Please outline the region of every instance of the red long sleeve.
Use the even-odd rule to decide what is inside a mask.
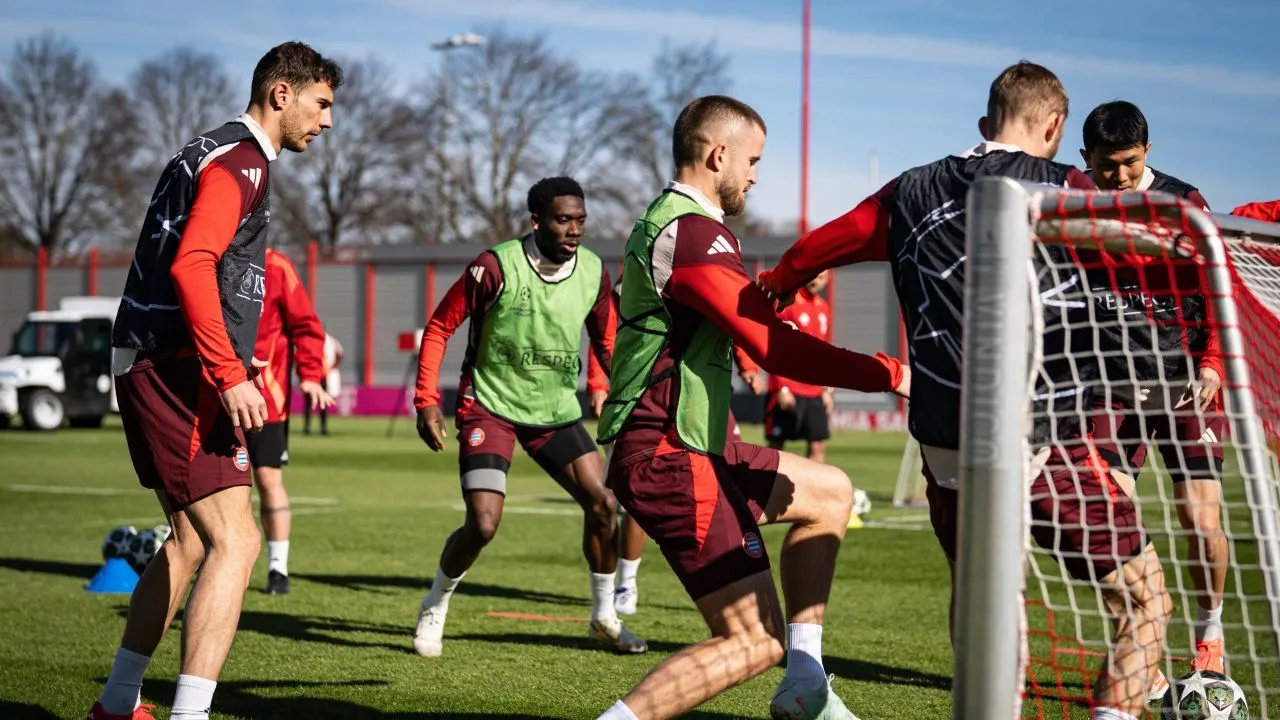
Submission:
[[[760,367],[740,346],[735,344],[734,349],[734,359],[740,373],[759,373]]]
[[[903,376],[902,363],[880,352],[874,357],[834,347],[794,328],[778,318],[765,294],[744,275],[722,265],[702,264],[677,266],[673,270],[665,291],[676,301],[697,311],[731,335],[735,342],[767,371],[817,385],[829,385],[867,392],[891,392],[901,383]]]
[[[601,288],[596,301],[586,319],[585,325],[590,343],[588,354],[587,393],[609,390],[609,374],[616,333],[616,310],[613,297],[611,280],[607,269],[602,269]]]
[[[213,161],[201,172],[194,203],[171,267],[170,272],[183,314],[198,355],[219,390],[226,390],[248,379],[245,363],[234,352],[222,312],[217,272],[221,258],[233,239],[241,221],[257,205],[266,182],[255,185],[242,170],[254,167],[261,168],[260,178],[266,178],[266,162],[259,151],[248,143],[240,143]]]
[[[896,185],[896,179],[864,200],[850,212],[825,224],[803,236],[786,251],[776,267],[761,273],[759,280],[764,287],[774,294],[785,294],[795,291],[823,270],[855,263],[873,261],[887,261],[889,218],[885,203]]]
[[[1247,203],[1234,209],[1231,215],[1267,222],[1280,222],[1280,200]]]
[[[464,274],[449,289],[433,313],[425,328],[420,348],[414,404],[417,409],[440,404],[440,395],[438,385],[440,368],[448,341],[470,314],[467,306]]]
[[[324,353],[325,333],[324,328],[314,309],[305,287],[300,280],[293,265],[286,259],[282,268],[283,283],[282,294],[282,311],[286,333],[293,346],[296,374],[300,381],[322,382],[325,372]]]

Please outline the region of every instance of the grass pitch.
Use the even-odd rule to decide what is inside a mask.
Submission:
[[[588,576],[580,550],[581,512],[526,456],[518,455],[512,470],[506,512],[498,536],[462,582],[451,603],[443,658],[425,659],[414,655],[410,641],[418,605],[428,587],[443,541],[462,520],[455,447],[434,455],[419,442],[409,420],[399,419],[390,438],[386,419],[336,419],[329,437],[305,436],[295,427],[286,478],[294,510],[290,563],[292,593],[278,598],[265,595],[265,551],[255,571],[232,652],[219,683],[214,705],[216,718],[595,718],[668,654],[707,636],[704,624],[652,542],[640,570],[640,612],[626,623],[651,645],[648,655],[620,657],[586,638],[589,603]],[[101,564],[100,543],[107,530],[124,523],[146,528],[164,521],[152,494],[136,485],[118,422],[98,431],[0,432],[0,649],[0,718],[83,718],[100,691],[120,637],[128,597],[86,593],[83,586]],[[894,510],[890,501],[905,438],[902,434],[836,433],[828,453],[873,499],[867,528],[849,533],[842,549],[824,635],[824,654],[837,691],[864,718],[940,718],[950,716],[951,654],[947,633],[948,574],[923,510]],[[693,718],[763,718],[782,669],[777,668],[707,703]],[[166,717],[178,669],[180,616],[154,657],[142,694]],[[775,562],[783,530],[766,527],[764,537]],[[760,428],[747,426],[746,439],[760,442]],[[1085,709],[1073,706],[1070,716],[1088,717]],[[1061,716],[1060,706],[1049,705],[1047,715]]]

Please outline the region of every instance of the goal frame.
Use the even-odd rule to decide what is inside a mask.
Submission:
[[[1125,211],[1144,210],[1189,225],[1195,247],[1164,245],[1163,251],[1202,258],[1209,286],[1205,291],[1218,320],[1228,382],[1223,385],[1234,449],[1250,507],[1260,566],[1270,604],[1270,623],[1280,653],[1280,529],[1276,493],[1270,479],[1264,429],[1257,411],[1222,230],[1280,239],[1280,226],[1207,212],[1166,193],[1114,193],[1053,188],[1000,177],[983,177],[974,182],[967,195],[965,303],[959,465],[959,531],[956,567],[954,653],[954,718],[969,720],[1016,717],[1021,709],[1023,657],[1028,488],[1027,398],[1032,384],[1030,325],[1034,287],[1030,267],[1033,244],[1043,237],[1090,241],[1098,236],[1107,248],[1128,250],[1134,224],[1122,225],[1116,219]],[[1115,230],[1111,245],[1102,235]]]

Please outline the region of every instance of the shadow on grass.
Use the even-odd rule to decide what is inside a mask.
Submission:
[[[292,573],[290,579],[298,579],[350,590],[392,594],[389,589],[415,589],[425,593],[430,587],[429,578],[420,576],[367,575],[355,574],[324,574]],[[540,591],[465,581],[459,584],[454,594],[465,596],[500,598],[528,602],[573,605],[590,605],[587,597],[578,597]]]
[[[557,647],[575,650],[613,652],[612,648],[600,641],[589,638],[583,634],[565,635],[546,635],[527,633],[472,633],[453,636],[446,636],[446,640],[466,640],[502,644]],[[651,640],[647,642],[650,651],[673,653],[687,647],[690,643],[678,643]],[[576,630],[581,626],[568,624]]]
[[[828,673],[834,673],[837,677],[880,684],[936,689],[950,692],[952,688],[952,678],[947,676],[867,661],[828,656],[823,659],[823,664]]]
[[[21,703],[7,700],[0,700],[0,717],[15,720],[59,720],[59,716],[38,705]]]
[[[285,639],[312,642],[343,647],[380,649],[398,653],[412,653],[412,628],[348,620],[342,618],[298,615],[257,611],[242,611],[238,632],[252,632]],[[400,637],[403,641],[398,643],[358,640],[334,636],[343,633],[369,633]]]
[[[97,573],[101,565],[21,558],[4,557],[0,559],[0,568],[10,569],[22,572],[28,572],[67,576],[75,578],[90,579]]]

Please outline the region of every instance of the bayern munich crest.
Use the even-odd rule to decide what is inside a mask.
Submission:
[[[234,456],[234,461],[235,467],[239,470],[244,471],[248,469],[249,465],[247,450],[243,447],[237,447]]]
[[[485,439],[485,434],[481,428],[474,428],[471,432],[468,439],[469,444],[473,447],[477,446],[483,443]]]
[[[761,558],[764,552],[764,546],[759,536],[753,532],[748,532],[743,536],[742,545],[745,552],[752,558]]]

